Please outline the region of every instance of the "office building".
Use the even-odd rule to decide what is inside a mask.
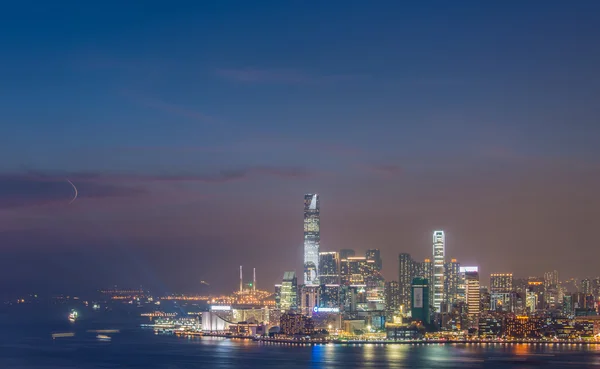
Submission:
[[[301,310],[302,314],[309,316],[311,315],[315,307],[319,307],[320,301],[320,285],[304,285],[300,287],[300,302]]]
[[[316,194],[306,194],[304,198],[304,285],[319,285],[319,272],[318,268],[319,258],[320,236],[320,211],[319,196]]]
[[[355,255],[355,251],[352,249],[341,249],[339,253],[340,260],[346,259],[349,257],[354,257]]]
[[[366,285],[366,282],[369,277],[374,275],[374,261],[365,259],[367,257],[348,257],[347,259],[341,260],[341,279],[343,285]]]
[[[321,284],[340,284],[340,263],[339,254],[336,252],[319,252],[319,276]]]
[[[474,318],[478,316],[480,312],[480,302],[481,298],[479,275],[478,271],[478,267],[460,267],[460,272],[462,275],[464,280],[466,300],[467,309],[467,313],[470,318]]]
[[[434,307],[436,312],[441,312],[441,305],[444,300],[444,278],[445,270],[444,272],[445,256],[445,236],[443,231],[435,231],[433,234],[433,299]]]
[[[512,273],[495,273],[490,275],[490,310],[495,311],[510,311],[510,303],[511,293],[513,290],[513,277]]]
[[[555,285],[555,287],[559,285],[559,280],[558,271],[555,270],[550,272],[546,272],[544,275],[544,284],[546,289],[550,288]]]
[[[574,313],[573,295],[564,295],[563,297],[562,310],[563,315],[567,317],[572,316]]]
[[[280,321],[280,329],[282,334],[290,336],[297,335],[311,335],[314,331],[314,325],[311,318],[301,314],[287,313],[281,316]]]
[[[274,295],[275,299],[275,303],[276,309],[281,309],[281,289],[282,285],[280,284],[276,284],[275,287],[275,291]]]
[[[318,306],[321,308],[340,308],[340,284],[323,284],[319,287],[319,291]]]
[[[280,310],[285,312],[295,310],[297,309],[297,296],[298,290],[296,274],[292,270],[284,273],[282,284],[279,288],[280,292]]]
[[[434,296],[433,291],[433,283],[434,279],[433,266],[431,259],[425,259],[421,264],[420,270],[421,271],[420,275],[415,275],[415,277],[419,277],[427,279],[427,280],[430,285],[429,294],[428,292],[429,300],[429,305],[433,307],[433,302]]]
[[[414,263],[409,253],[400,253],[399,256],[399,276],[398,281],[399,299],[399,303],[407,309],[410,307],[411,291],[412,281],[415,276],[414,271],[415,270]]]
[[[380,250],[378,249],[368,249],[366,253],[366,259],[374,262],[374,267],[375,271],[380,272],[382,268],[382,260],[380,254]]]
[[[580,292],[581,292],[586,295],[592,295],[593,293],[592,285],[590,279],[586,278],[581,281],[581,287]]]
[[[411,302],[411,314],[414,319],[422,322],[425,324],[429,324],[431,320],[430,321],[429,288],[429,280],[422,278],[414,278],[412,283]]]

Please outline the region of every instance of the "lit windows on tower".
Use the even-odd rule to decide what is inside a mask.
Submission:
[[[319,257],[320,235],[320,213],[319,196],[316,194],[306,194],[304,198],[304,283],[307,285],[319,285]]]
[[[445,272],[444,268],[445,248],[445,238],[444,231],[438,230],[440,231],[434,231],[433,236],[433,303],[436,311],[441,313],[441,305],[444,299],[444,276]]]

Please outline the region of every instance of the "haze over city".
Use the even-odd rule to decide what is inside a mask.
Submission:
[[[59,292],[111,285],[142,286],[162,291],[196,291],[205,279],[215,292],[236,289],[239,265],[256,269],[259,287],[270,290],[288,269],[303,274],[303,194],[320,194],[321,251],[381,249],[385,279],[397,278],[399,253],[409,253],[419,260],[432,255],[431,232],[442,228],[446,235],[446,256],[478,267],[484,282],[491,273],[512,273],[521,278],[559,269],[562,278],[596,276],[600,250],[594,234],[600,227],[600,148],[597,143],[600,89],[597,2],[545,1],[543,7],[537,2],[511,1],[480,3],[414,2],[193,2],[167,8],[158,1],[84,3],[72,1],[67,8],[48,2],[32,7],[20,2],[7,3],[0,17],[0,42],[4,49],[0,71],[0,119],[3,139],[0,148],[0,277],[4,294],[22,290]]]

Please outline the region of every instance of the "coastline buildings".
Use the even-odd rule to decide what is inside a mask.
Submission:
[[[433,232],[433,305],[436,311],[437,312],[441,312],[441,306],[444,300],[444,278],[445,272],[444,268],[445,248],[445,238],[444,231],[439,230]]]
[[[318,268],[319,260],[320,234],[320,207],[318,194],[306,194],[304,198],[304,285],[319,285],[319,272]]]

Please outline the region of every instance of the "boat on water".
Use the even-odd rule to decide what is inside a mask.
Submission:
[[[95,337],[99,340],[104,341],[110,341],[111,339],[111,337],[106,335],[100,334],[99,334]]]
[[[77,320],[78,316],[78,315],[77,311],[73,309],[70,313],[68,317],[69,321],[71,322],[75,322]]]

